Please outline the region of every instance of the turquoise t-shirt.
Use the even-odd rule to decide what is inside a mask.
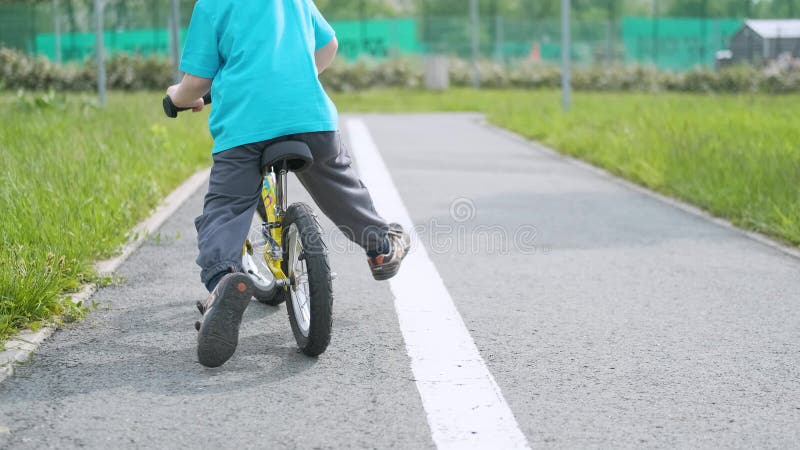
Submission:
[[[203,78],[213,78],[212,91],[213,106],[209,121],[209,127],[215,142],[212,152],[216,153],[241,145],[297,133],[338,130],[338,120],[336,108],[325,92],[318,78],[314,57],[314,51],[326,45],[334,38],[334,32],[311,0],[198,0],[193,12],[180,65],[181,71]]]

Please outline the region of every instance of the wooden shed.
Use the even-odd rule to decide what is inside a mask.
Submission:
[[[800,57],[800,20],[796,19],[789,20],[746,20],[740,30],[731,38],[730,47],[733,63],[757,63],[776,59],[780,54],[789,53],[795,57]]]

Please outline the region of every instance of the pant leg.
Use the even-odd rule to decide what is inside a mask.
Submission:
[[[343,143],[339,132],[318,132],[293,135],[291,139],[303,141],[310,147],[315,163],[308,169],[296,175],[322,211],[348,238],[368,251],[379,249],[384,246],[388,223],[376,212],[369,192],[351,166],[351,158]]]
[[[214,155],[209,184],[209,189],[204,202],[203,214],[195,219],[198,238],[199,255],[196,261],[201,268],[201,280],[205,284],[217,274],[224,271],[241,271],[242,247],[247,237],[260,195],[263,180],[260,165],[260,160],[263,147],[257,144],[249,144],[224,151]]]

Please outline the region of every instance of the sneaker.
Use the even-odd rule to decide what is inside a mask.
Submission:
[[[403,229],[400,224],[391,223],[387,234],[387,238],[389,242],[389,251],[386,253],[368,257],[368,262],[374,279],[380,281],[387,280],[395,276],[399,270],[402,261],[408,253],[410,248],[410,237]]]
[[[199,362],[207,367],[218,367],[225,363],[234,353],[238,344],[239,330],[243,315],[253,295],[254,285],[250,277],[242,273],[231,273],[223,277],[204,303],[198,303],[198,308],[204,316],[199,324],[198,343],[197,351]]]

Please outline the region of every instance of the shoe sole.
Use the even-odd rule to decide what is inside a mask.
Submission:
[[[254,291],[254,284],[248,276],[243,274],[235,274],[228,280],[221,293],[218,302],[204,316],[198,335],[198,344],[197,351],[199,362],[206,367],[219,367],[231,358],[237,348],[240,326],[244,312],[247,308]]]
[[[398,263],[396,266],[378,271],[373,270],[372,273],[374,280],[379,281],[384,281],[392,278],[399,272],[400,266]]]

